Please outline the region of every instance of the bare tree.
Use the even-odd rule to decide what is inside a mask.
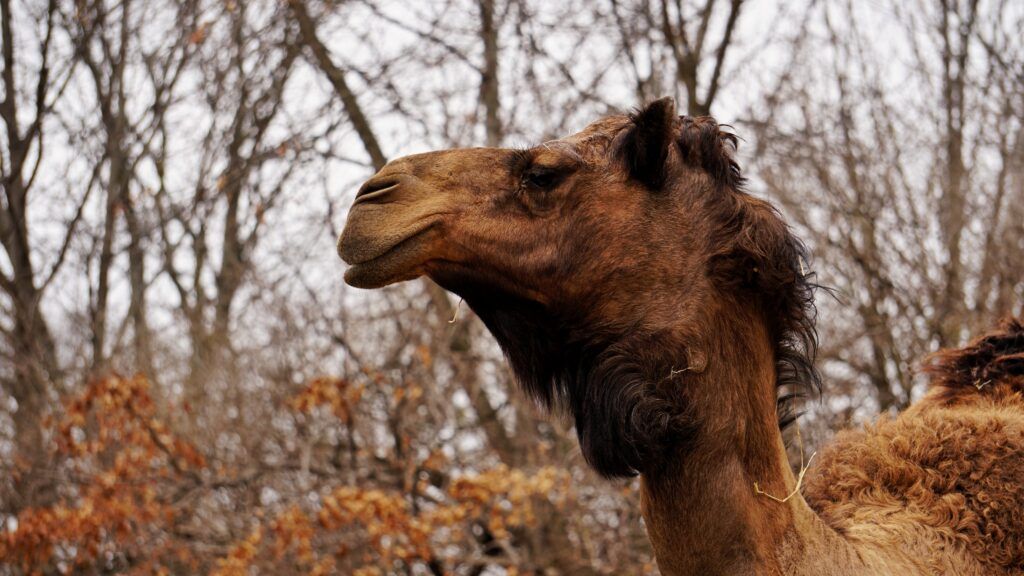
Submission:
[[[930,351],[959,342],[1001,314],[1019,313],[1019,302],[993,300],[993,292],[1019,292],[1019,272],[1002,275],[994,262],[1006,259],[1002,251],[1017,252],[1020,236],[1007,236],[1004,207],[1013,173],[1019,173],[1019,102],[1007,77],[973,65],[971,55],[986,45],[979,32],[997,36],[1009,23],[998,5],[981,10],[976,2],[944,3],[923,12],[905,12],[895,3],[891,8],[898,16],[885,50],[903,51],[915,67],[896,73],[880,64],[889,55],[873,49],[869,37],[878,16],[858,10],[853,3],[818,7],[816,14],[825,46],[804,37],[796,49],[794,67],[806,66],[776,84],[771,106],[755,114],[758,172],[769,194],[781,199],[808,233],[818,258],[818,271],[824,284],[837,288],[838,302],[824,300],[827,334],[823,357],[846,394],[857,396],[857,382],[869,383],[880,411],[906,406],[917,388],[914,363]],[[828,55],[826,71],[833,84],[827,94],[807,79],[815,77],[822,53]],[[995,171],[980,159],[988,155],[998,160]]]
[[[20,491],[24,505],[35,502],[43,480],[42,468],[46,453],[39,421],[46,411],[54,385],[61,377],[55,342],[41,305],[44,293],[65,261],[68,245],[80,219],[85,197],[64,231],[60,251],[54,260],[40,262],[34,238],[29,228],[34,186],[40,169],[47,159],[44,126],[63,90],[73,66],[59,63],[54,44],[59,16],[56,2],[52,1],[41,11],[15,12],[8,0],[3,0],[0,6],[3,52],[3,98],[0,102],[0,116],[3,122],[3,147],[0,153],[3,193],[0,209],[0,241],[7,261],[0,267],[0,287],[6,297],[3,310],[9,321],[0,325],[4,346],[5,365],[12,367],[1,374],[3,386],[18,405],[13,418],[19,452],[29,460],[23,475],[27,485]],[[42,38],[15,37],[15,17],[42,30]],[[38,62],[38,68],[28,75],[30,62]],[[31,85],[18,84],[26,78],[35,80]]]

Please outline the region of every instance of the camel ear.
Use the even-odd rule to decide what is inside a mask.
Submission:
[[[624,138],[622,149],[630,176],[653,190],[660,189],[666,180],[666,161],[670,148],[675,140],[674,131],[676,120],[675,103],[671,97],[665,97],[650,103],[630,115],[632,125]]]

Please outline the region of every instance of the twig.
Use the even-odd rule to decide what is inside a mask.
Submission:
[[[802,439],[799,426],[798,424],[797,429],[797,440],[800,445],[801,466],[797,481],[793,491],[783,498],[778,497],[761,490],[756,480],[753,485],[755,494],[767,497],[779,503],[785,503],[798,494],[801,488],[804,477],[809,467],[811,462],[816,454],[815,451],[804,463],[804,455]]]
[[[459,311],[463,300],[464,299],[460,298],[459,302],[458,302],[452,317],[448,322],[448,324],[454,324],[457,320]]]

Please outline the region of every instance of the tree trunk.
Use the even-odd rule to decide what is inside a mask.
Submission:
[[[480,98],[485,110],[485,122],[486,144],[489,148],[499,146],[503,138],[503,132],[500,117],[498,42],[498,32],[494,20],[494,0],[480,0],[479,4],[480,14],[480,34],[484,49],[484,66],[481,72]]]

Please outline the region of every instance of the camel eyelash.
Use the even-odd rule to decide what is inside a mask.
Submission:
[[[532,164],[534,155],[532,149],[524,148],[520,149],[514,149],[508,161],[510,171],[514,174],[518,174],[526,170]]]

